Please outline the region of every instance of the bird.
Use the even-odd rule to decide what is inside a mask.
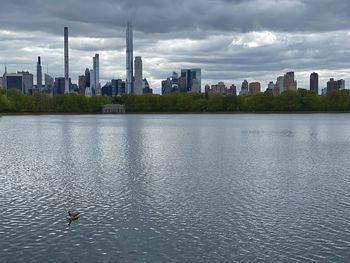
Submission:
[[[67,219],[71,221],[77,220],[79,218],[80,214],[80,212],[71,212],[69,209]]]

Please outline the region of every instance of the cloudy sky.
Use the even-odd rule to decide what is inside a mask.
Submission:
[[[235,83],[239,88],[243,79],[250,81],[260,81],[264,89],[270,81],[287,71],[295,71],[299,87],[309,88],[309,76],[314,70],[320,74],[320,87],[324,87],[329,77],[344,78],[350,86],[350,0],[344,0],[152,0],[14,0],[8,1],[2,0],[0,12],[0,64],[8,64],[8,71],[29,70],[35,75],[37,56],[41,56],[44,67],[54,76],[63,76],[63,27],[68,25],[70,37],[70,74],[74,82],[83,73],[86,67],[92,67],[92,58],[95,53],[100,53],[100,76],[102,84],[113,78],[125,78],[125,27],[128,20],[132,21],[134,29],[134,55],[142,55],[144,72],[153,89],[159,87],[161,79],[168,77],[174,71],[189,67],[202,68],[202,85],[224,81],[228,85]]]

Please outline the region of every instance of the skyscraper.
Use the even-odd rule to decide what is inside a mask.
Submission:
[[[68,45],[68,27],[64,27],[64,61],[65,79],[65,88],[64,93],[67,94],[69,93],[69,62]]]
[[[310,90],[315,92],[318,95],[319,78],[318,74],[314,72],[310,75]]]
[[[294,72],[287,72],[284,76],[284,91],[289,90],[297,90],[297,81],[295,79]]]
[[[126,93],[133,93],[133,34],[131,21],[127,23],[126,38]]]
[[[248,95],[249,87],[248,81],[246,80],[244,80],[241,85],[241,88],[240,95]]]
[[[93,85],[95,89],[95,94],[99,96],[101,95],[101,90],[99,76],[99,54],[95,54],[95,56],[93,58],[93,67],[94,79],[94,83]]]
[[[143,87],[142,66],[142,60],[140,56],[136,56],[135,59],[134,65],[135,73],[134,92],[134,93],[138,95],[142,95],[143,93]]]
[[[182,69],[181,72],[181,77],[186,79],[186,91],[189,92],[201,92],[201,69]]]
[[[40,91],[42,91],[42,69],[41,62],[41,58],[39,55],[37,65],[37,89]]]

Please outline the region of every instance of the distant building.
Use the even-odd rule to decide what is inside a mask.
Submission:
[[[33,74],[32,74],[27,71],[19,71],[16,73],[23,76],[23,93],[27,95],[28,95],[32,94],[33,88]]]
[[[338,81],[335,81],[334,78],[331,78],[327,83],[327,94],[329,94],[334,90],[338,90],[339,88]]]
[[[37,65],[37,89],[40,91],[42,91],[42,71],[41,58],[39,55]]]
[[[233,83],[228,90],[227,93],[233,95],[237,95],[237,89],[235,85]]]
[[[249,85],[247,81],[248,80],[244,80],[242,83],[241,88],[240,95],[248,95],[249,91]]]
[[[297,81],[296,81],[294,76],[294,72],[287,72],[284,76],[284,91],[288,90],[292,90],[296,91],[297,89]]]
[[[325,88],[323,88],[321,92],[322,96],[328,95],[327,94],[327,87]]]
[[[65,94],[65,78],[63,77],[56,77],[55,80],[54,84],[53,95],[58,95]],[[69,87],[71,86],[71,81],[70,77],[68,81]]]
[[[100,73],[99,75],[99,54],[95,54],[95,56],[93,58],[93,69],[94,79],[93,77],[94,83],[93,87],[95,90],[95,94],[98,96],[102,95],[101,94]]]
[[[129,93],[133,93],[133,31],[131,22],[128,22],[127,24],[126,35],[126,93],[131,94]]]
[[[85,73],[85,79],[86,83],[85,87],[91,87],[90,80],[90,72],[89,68],[86,68]]]
[[[319,82],[319,77],[317,73],[313,72],[310,76],[310,91],[314,91],[318,96]]]
[[[126,82],[121,79],[112,79],[112,84],[111,82],[112,88],[112,96],[120,96],[126,93]]]
[[[49,76],[51,75],[45,74],[45,89],[47,93],[51,94],[53,92],[54,82],[54,81],[53,77]]]
[[[14,73],[10,74],[6,73],[5,76],[6,89],[8,90],[11,89],[15,89],[20,90],[24,95],[25,90],[24,89],[23,80],[23,76],[22,74],[18,74]]]
[[[146,78],[144,78],[143,81],[143,94],[153,94],[153,90],[151,89],[149,84]]]
[[[261,84],[258,82],[251,82],[253,83],[249,83],[249,93],[250,95],[254,95],[260,93],[261,91]]]
[[[95,79],[94,70],[90,70],[90,87],[93,93],[95,93],[95,87],[96,89],[95,83]]]
[[[79,89],[81,93],[85,93],[86,85],[86,75],[80,75],[79,78],[78,83]]]
[[[345,84],[345,80],[343,79],[341,79],[336,82],[338,82],[338,86],[340,90],[342,90],[346,89]]]
[[[279,93],[280,94],[285,91],[284,84],[284,76],[279,76],[277,79],[275,86],[276,84],[276,89],[278,89]]]
[[[125,105],[119,104],[107,104],[102,106],[102,113],[105,114],[124,114],[125,112]]]
[[[112,86],[111,82],[106,83],[104,86],[103,85],[101,92],[102,90],[102,96],[107,96],[111,97],[112,95]]]
[[[166,78],[168,79],[162,81],[161,84],[162,91],[162,95],[170,95],[172,91],[172,82],[170,78]]]
[[[214,85],[211,86],[211,92],[209,92],[215,94],[219,94],[226,95],[227,93],[227,88],[224,82],[218,82],[218,84]]]
[[[201,92],[201,69],[197,68],[198,69],[182,69],[181,72],[181,77],[185,79],[185,86],[186,92]],[[193,83],[195,84],[193,87]],[[180,90],[181,92],[181,87]]]
[[[134,85],[134,93],[137,95],[142,95],[143,93],[143,74],[142,69],[143,71],[142,65],[142,61],[141,56],[137,56],[135,57],[134,66],[134,72],[135,76]]]

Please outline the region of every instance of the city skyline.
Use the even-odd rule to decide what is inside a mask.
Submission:
[[[202,91],[205,84],[215,84],[223,80],[228,87],[233,83],[239,88],[242,81],[246,79],[250,82],[261,81],[263,91],[269,83],[285,72],[294,71],[299,87],[309,89],[309,77],[312,72],[319,73],[319,89],[325,88],[330,78],[349,80],[350,72],[350,54],[348,50],[350,33],[348,19],[349,3],[345,1],[332,2],[328,1],[277,1],[264,1],[264,6],[255,5],[260,1],[220,1],[215,15],[221,15],[223,21],[216,21],[211,15],[215,11],[210,11],[211,2],[195,1],[190,6],[201,4],[201,8],[208,8],[208,18],[201,20],[191,8],[185,9],[180,4],[176,7],[181,15],[165,18],[161,21],[156,16],[151,19],[151,14],[145,13],[142,20],[139,14],[153,5],[148,1],[138,3],[137,7],[122,1],[118,4],[112,4],[115,8],[106,8],[108,1],[102,1],[97,5],[90,1],[73,3],[72,10],[84,6],[101,14],[100,19],[84,18],[73,14],[69,21],[68,15],[61,12],[44,12],[54,6],[50,0],[36,9],[42,12],[41,20],[34,16],[35,12],[28,15],[34,22],[27,26],[27,20],[21,17],[9,19],[5,12],[1,18],[0,35],[2,48],[0,52],[0,63],[7,64],[9,73],[25,70],[35,73],[37,57],[41,55],[42,65],[45,69],[49,65],[50,76],[64,76],[62,64],[63,58],[62,27],[69,26],[70,77],[74,83],[78,83],[78,78],[91,63],[91,57],[96,53],[100,54],[100,75],[101,84],[116,78],[125,79],[125,26],[130,17],[133,24],[134,36],[134,56],[141,56],[144,64],[144,74],[152,88],[159,88],[161,81],[169,76],[173,70],[178,72],[183,68],[202,68]],[[38,6],[38,1],[22,5],[13,4],[9,7],[5,2],[3,10],[15,10],[21,14]],[[151,12],[161,12],[168,9],[171,5],[165,0],[160,7]],[[116,10],[120,16],[101,12],[108,9]],[[185,25],[183,21],[177,20],[186,14],[190,23]],[[244,23],[238,21],[243,10],[247,18],[243,19]],[[67,3],[64,1],[58,5],[58,11]],[[313,13],[317,9],[317,16]],[[58,22],[51,24],[51,20]],[[46,18],[48,22],[42,22]]]

